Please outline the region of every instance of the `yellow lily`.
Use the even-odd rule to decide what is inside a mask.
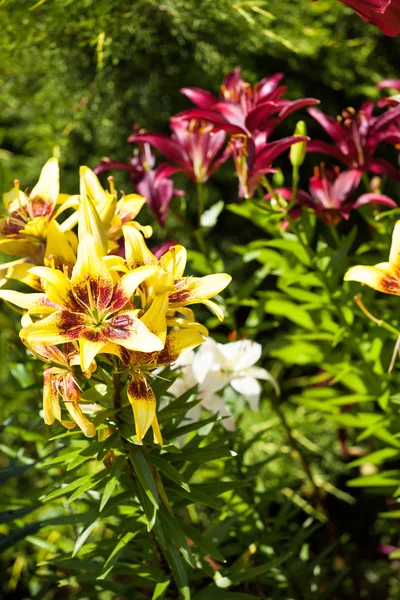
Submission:
[[[356,281],[365,284],[374,289],[387,294],[400,295],[400,221],[396,221],[392,237],[392,242],[388,262],[379,263],[374,266],[366,266],[360,265],[352,267],[348,270],[344,277],[344,281]]]
[[[13,189],[4,195],[4,203],[9,215],[0,220],[0,251],[10,255],[25,256],[42,265],[45,258],[52,260],[62,268],[64,263],[73,264],[75,256],[70,243],[73,234],[68,235],[55,221],[56,216],[74,205],[66,199],[56,211],[56,203],[60,200],[59,187],[59,169],[57,160],[52,158],[44,165],[37,183],[29,195],[19,189],[19,181],[15,179],[15,185]]]
[[[43,406],[44,420],[47,425],[52,425],[56,419],[67,429],[72,429],[77,425],[87,437],[93,437],[96,433],[95,427],[84,414],[80,406],[81,389],[72,366],[80,364],[79,353],[74,344],[64,344],[62,351],[55,346],[37,343],[28,346],[39,359],[52,365],[44,368]],[[63,421],[61,414],[60,395],[73,421]]]
[[[157,267],[146,266],[128,273],[115,283],[109,270],[104,262],[92,236],[86,235],[79,244],[77,260],[70,279],[61,271],[45,267],[34,267],[30,272],[40,278],[45,292],[45,297],[50,304],[49,316],[22,328],[19,335],[30,344],[41,343],[54,345],[75,341],[79,341],[81,368],[86,371],[96,355],[109,341],[128,349],[149,352],[163,349],[163,343],[157,336],[150,332],[146,326],[137,316],[137,311],[133,310],[130,301],[138,286],[148,277],[156,271]],[[0,290],[1,297],[31,311],[42,311],[43,297],[39,294],[22,294],[8,290]]]
[[[169,310],[174,310],[194,304],[201,303],[207,306],[222,322],[223,314],[219,306],[210,299],[227,287],[231,280],[231,276],[225,273],[213,274],[201,277],[184,276],[187,258],[186,250],[183,246],[177,245],[172,247],[158,261],[148,248],[142,235],[132,227],[123,227],[124,234],[126,259],[129,268],[136,268],[142,265],[158,265],[159,269],[154,276],[149,278],[142,287],[150,300],[156,294],[165,289],[168,293]],[[169,278],[169,284],[165,284]]]
[[[142,441],[149,428],[153,428],[154,443],[162,444],[162,438],[158,423],[156,412],[156,399],[146,373],[156,368],[169,365],[175,362],[183,351],[195,348],[204,342],[202,335],[197,330],[172,330],[167,336],[163,350],[157,352],[147,353],[132,351],[120,348],[117,353],[129,370],[130,374],[130,382],[127,389],[128,398],[133,410],[137,439]],[[113,349],[106,346],[103,351],[106,352]]]
[[[121,199],[117,201],[117,195],[112,177],[108,178],[110,185],[110,191],[104,189],[95,173],[88,166],[80,166],[80,192],[82,196],[87,195],[95,205],[100,217],[106,228],[109,240],[118,240],[122,235],[122,226],[128,224],[141,231],[146,238],[151,237],[152,233],[152,226],[143,226],[134,220],[146,202],[145,198],[137,194],[123,195]]]

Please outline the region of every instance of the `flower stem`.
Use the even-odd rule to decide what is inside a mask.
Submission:
[[[365,306],[360,296],[354,295],[354,300],[364,314],[373,322],[378,326],[383,328],[399,337],[400,335],[400,331],[388,323],[382,320],[377,318],[373,315],[369,311]]]
[[[200,228],[201,224],[201,217],[204,211],[205,201],[205,189],[202,183],[198,183],[196,184],[197,196],[197,206],[198,224],[198,228]]]

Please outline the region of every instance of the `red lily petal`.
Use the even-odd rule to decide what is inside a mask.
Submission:
[[[260,171],[271,164],[275,158],[294,144],[304,141],[307,141],[309,138],[305,136],[289,136],[277,141],[266,144],[257,154],[253,169],[255,172]]]
[[[352,166],[350,160],[344,155],[340,149],[324,141],[320,140],[310,140],[307,145],[307,152],[320,153],[329,155],[340,161],[348,166]]]
[[[190,168],[190,164],[188,163],[187,158],[183,152],[181,147],[178,142],[163,134],[153,133],[148,133],[144,134],[134,134],[128,138],[128,142],[134,142],[138,143],[143,142],[147,142],[153,146],[168,158],[171,162],[175,163],[184,168]]]
[[[279,114],[280,120],[285,118],[292,113],[302,108],[306,107],[320,104],[320,100],[313,98],[302,98],[297,100],[289,102],[287,105]]]
[[[185,87],[180,90],[182,94],[183,94],[193,102],[197,106],[201,108],[212,108],[219,100],[211,93],[206,90],[200,88],[192,87],[187,88]]]
[[[370,204],[372,203],[384,205],[388,206],[392,208],[397,208],[397,203],[387,196],[382,194],[369,193],[365,193],[358,198],[352,205],[352,208],[355,209],[366,204]]]
[[[400,169],[397,168],[388,161],[382,158],[375,158],[370,160],[368,164],[368,171],[378,175],[383,175],[387,176],[398,183],[400,183]]]
[[[331,195],[335,202],[335,205],[340,206],[340,204],[350,197],[352,193],[356,190],[360,182],[363,173],[359,170],[353,169],[352,170],[344,171],[340,173],[335,180],[332,186],[331,191]]]
[[[308,112],[320,125],[331,138],[338,142],[339,142],[346,136],[346,132],[342,126],[336,120],[326,115],[318,109],[310,108]]]
[[[383,80],[374,86],[378,89],[378,90],[388,88],[392,88],[397,90],[400,91],[400,80],[398,79],[385,79],[387,80]]]

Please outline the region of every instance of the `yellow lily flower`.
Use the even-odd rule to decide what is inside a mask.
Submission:
[[[34,267],[30,273],[41,278],[46,298],[51,304],[51,314],[45,318],[22,328],[19,335],[30,344],[41,343],[54,345],[75,341],[79,342],[82,371],[86,371],[94,358],[109,341],[128,349],[149,352],[163,349],[163,343],[157,336],[150,332],[146,326],[137,316],[137,311],[133,310],[130,301],[138,286],[148,277],[156,271],[158,267],[146,266],[135,270],[125,275],[115,284],[111,274],[103,260],[92,236],[87,235],[79,242],[77,261],[70,280],[63,272],[46,267]],[[30,310],[42,310],[38,305],[42,299],[40,294],[21,294],[22,299],[13,292],[10,301]],[[0,297],[10,300],[9,290],[0,291]],[[31,303],[28,296],[35,296]]]
[[[146,238],[151,237],[152,233],[152,226],[143,226],[134,220],[146,202],[145,198],[137,194],[123,195],[121,199],[117,201],[117,194],[114,187],[113,178],[108,178],[110,183],[110,191],[104,189],[95,173],[88,166],[80,166],[80,192],[82,196],[87,195],[95,205],[100,217],[106,228],[109,240],[118,240],[122,235],[122,226],[128,224],[133,227],[142,232]]]
[[[57,160],[52,158],[43,167],[38,182],[34,187],[29,195],[19,189],[19,181],[15,179],[15,185],[13,189],[4,195],[4,203],[9,216],[0,220],[0,251],[10,255],[25,256],[42,265],[45,258],[52,260],[62,268],[64,263],[71,265],[75,262],[75,255],[70,245],[71,237],[66,234],[55,221],[56,217],[65,210],[73,206],[68,200],[63,202],[56,211],[56,204],[60,197],[59,192],[59,169]]]
[[[374,266],[366,266],[360,265],[352,267],[348,270],[344,277],[344,281],[355,281],[363,283],[376,290],[387,294],[400,295],[400,221],[397,221],[394,228],[391,247],[388,262],[380,263]]]
[[[195,348],[204,342],[204,338],[196,330],[173,330],[167,335],[164,350],[146,355],[142,353],[122,350],[121,357],[130,370],[131,378],[127,391],[129,400],[133,409],[137,439],[141,442],[151,425],[153,431],[154,443],[162,444],[162,438],[158,423],[156,412],[156,399],[148,379],[145,374],[145,370],[151,370],[161,366],[169,365],[178,359],[182,351]]]
[[[201,277],[184,276],[187,258],[186,250],[183,246],[177,245],[172,247],[158,261],[148,248],[142,235],[132,227],[124,227],[126,261],[129,267],[134,269],[142,265],[158,265],[159,269],[156,274],[147,280],[142,287],[145,291],[147,298],[151,298],[164,289],[168,290],[169,309],[172,310],[198,303],[205,304],[222,322],[223,314],[219,306],[210,299],[227,287],[231,280],[231,276],[225,273],[213,274]],[[165,284],[169,275],[169,284]]]

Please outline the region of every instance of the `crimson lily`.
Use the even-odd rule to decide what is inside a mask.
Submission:
[[[386,35],[394,37],[397,36],[400,31],[400,0],[339,0],[349,6],[363,19],[379,28]]]
[[[378,116],[373,116],[374,102],[368,101],[363,103],[358,111],[351,107],[343,111],[342,115],[336,119],[329,117],[317,109],[313,108],[308,109],[309,114],[314,118],[334,141],[336,145],[331,145],[321,140],[311,140],[306,148],[310,152],[318,152],[327,154],[342,162],[346,167],[380,175],[385,175],[397,182],[400,183],[400,170],[383,158],[373,157],[378,145],[383,142],[393,145],[400,143],[400,132],[392,126],[400,116],[400,105],[390,109]]]
[[[174,116],[170,120],[171,136],[158,133],[137,133],[128,138],[128,142],[149,143],[161,152],[176,166],[166,165],[159,171],[159,176],[167,176],[177,172],[182,172],[188,176],[197,183],[204,183],[227,159],[229,155],[228,149],[224,148],[226,136],[224,131],[216,131],[212,124],[194,119],[189,120]]]
[[[208,91],[197,88],[182,88],[181,92],[200,108],[184,110],[179,116],[185,118],[205,119],[213,123],[218,127],[230,133],[242,133],[253,137],[260,133],[268,135],[291,113],[301,108],[314,105],[320,103],[317,99],[305,98],[294,101],[280,98],[287,91],[287,87],[278,85],[284,74],[277,73],[263,79],[253,87],[241,78],[241,69],[238,67],[225,77],[221,85],[219,99]]]
[[[274,159],[294,144],[308,140],[310,138],[299,136],[291,136],[269,143],[249,138],[245,135],[233,135],[229,143],[230,150],[232,154],[239,180],[239,197],[243,198],[251,198],[254,194],[263,176],[266,174],[276,172],[272,165]]]
[[[397,208],[397,204],[391,199],[383,194],[373,193],[366,193],[353,200],[352,197],[359,185],[363,172],[354,169],[346,171],[340,173],[338,169],[320,169],[316,166],[314,175],[309,182],[309,192],[298,190],[296,194],[296,204],[312,208],[323,221],[330,225],[336,225],[343,219],[348,220],[352,211],[364,205],[373,203],[387,206],[391,208]],[[289,188],[278,188],[274,191],[290,202],[293,191]],[[300,208],[296,207],[289,212],[290,218],[297,218],[302,213]],[[271,195],[267,194],[264,199],[271,199]]]
[[[161,226],[164,226],[170,202],[174,196],[183,196],[185,192],[174,188],[174,183],[169,177],[165,168],[165,164],[161,164],[155,168],[155,158],[148,143],[141,143],[134,156],[130,159],[128,163],[107,158],[103,158],[101,162],[94,170],[96,174],[114,169],[124,170],[129,172],[131,182],[135,190],[145,198],[150,209]]]

